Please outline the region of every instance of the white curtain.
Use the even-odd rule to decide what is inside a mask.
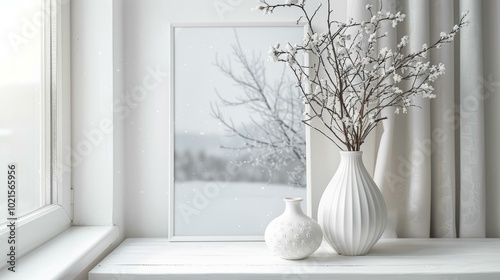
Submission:
[[[500,237],[500,28],[500,1],[496,0],[409,0],[403,1],[383,0],[383,10],[401,11],[407,15],[406,21],[395,29],[390,26],[384,27],[389,36],[380,43],[380,47],[395,47],[400,37],[406,34],[410,36],[409,50],[413,51],[437,39],[441,31],[449,31],[458,21],[461,13],[468,10],[470,24],[461,30],[454,43],[432,52],[429,56],[432,64],[443,62],[446,66],[446,73],[434,85],[437,97],[432,100],[418,100],[419,108],[412,108],[408,114],[394,115],[392,109],[384,112],[391,117],[380,125],[374,138],[376,161],[374,172],[374,179],[383,192],[388,207],[389,221],[384,237]],[[348,1],[348,14],[356,18],[366,13],[365,6],[368,2],[376,7],[379,1]]]

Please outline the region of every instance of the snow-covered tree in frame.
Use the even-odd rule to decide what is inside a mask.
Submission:
[[[266,73],[267,62],[261,53],[245,52],[242,47],[237,33],[234,32],[236,43],[232,45],[232,53],[223,58],[217,57],[215,63],[218,69],[240,89],[231,96],[223,96],[215,89],[219,98],[217,102],[212,103],[213,116],[219,120],[233,137],[237,137],[243,139],[243,145],[227,147],[222,147],[228,149],[251,150],[251,158],[252,164],[267,168],[271,177],[274,172],[286,172],[291,183],[296,186],[305,187],[306,181],[306,173],[305,134],[302,119],[304,105],[301,100],[301,94],[294,82],[286,76],[285,68],[280,76],[276,79],[269,78]],[[234,106],[241,108],[250,115],[259,115],[260,119],[251,118],[251,124],[249,125],[235,123],[230,116],[224,114],[221,107]],[[239,73],[233,68],[233,63],[240,69]]]
[[[271,119],[245,106],[231,106],[221,101],[234,102],[246,95],[245,90],[221,70],[223,66],[237,77],[245,77],[250,74],[234,56],[234,46],[238,44],[234,35],[238,35],[241,53],[245,56],[247,65],[256,75],[267,74],[258,86],[265,86],[268,95],[276,91],[267,89],[281,87],[280,95],[268,100],[272,106],[282,105],[279,100],[290,99],[290,94],[298,95],[297,88],[288,82],[293,80],[293,76],[280,65],[267,60],[268,46],[279,36],[283,41],[303,38],[304,27],[293,24],[204,24],[200,26],[189,24],[179,24],[172,27],[173,50],[172,55],[172,121],[171,125],[172,138],[169,163],[171,168],[170,194],[172,215],[170,236],[175,240],[262,240],[265,227],[273,218],[282,213],[282,198],[287,197],[304,197],[303,210],[307,208],[307,192],[305,187],[296,187],[288,172],[302,169],[305,156],[305,126],[301,123],[303,107],[298,97],[292,107],[280,107],[280,118],[275,118],[271,127]],[[253,148],[246,144],[243,138],[228,130],[228,126],[214,116],[217,111],[223,115],[223,119],[240,132],[259,132],[246,135],[258,136],[262,141],[264,132],[263,127],[269,127],[273,133],[278,120],[290,122],[288,115],[294,113],[293,127],[298,133],[288,135],[297,147],[302,147],[295,159],[289,151],[286,159],[282,157],[274,159],[269,150]],[[277,148],[284,144],[273,139],[279,154],[286,150]],[[273,169],[271,162],[282,167]]]

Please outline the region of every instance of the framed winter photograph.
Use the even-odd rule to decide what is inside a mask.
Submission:
[[[190,25],[172,25],[171,34],[172,49],[171,56],[171,124],[169,201],[170,213],[169,234],[172,241],[197,240],[263,240],[265,228],[271,220],[283,213],[285,197],[304,197],[302,208],[306,213],[306,132],[302,122],[304,106],[292,72],[283,63],[274,63],[268,54],[270,47],[278,42],[282,44],[300,41],[304,35],[304,26],[293,24],[238,24],[219,25],[210,24]]]

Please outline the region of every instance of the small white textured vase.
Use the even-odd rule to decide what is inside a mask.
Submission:
[[[270,222],[265,231],[265,242],[270,249],[281,258],[293,260],[306,258],[318,249],[322,241],[322,233],[321,228],[317,222],[303,213],[301,205],[302,198],[285,198],[285,210],[283,214]]]
[[[366,254],[375,244],[379,240],[383,233],[387,222],[387,212],[385,203],[382,194],[367,171],[362,161],[362,152],[352,152],[340,151],[341,158],[339,167],[325,190],[321,198],[318,210],[318,221],[321,226],[325,239],[339,254],[353,256]]]

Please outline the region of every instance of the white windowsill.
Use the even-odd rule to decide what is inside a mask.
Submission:
[[[330,247],[323,244],[318,251],[307,259],[296,261],[283,260],[273,255],[263,242],[170,242],[165,239],[127,239],[93,269],[89,273],[89,280],[108,279],[201,279],[205,280],[214,279],[250,280],[259,279],[273,280],[284,279],[368,279],[372,280],[391,279],[472,279],[477,280],[488,279],[500,279],[500,239],[382,239],[366,256],[352,257],[338,255]]]
[[[0,279],[74,279],[83,271],[110,246],[118,239],[118,228],[113,226],[73,226],[38,248],[16,261],[16,272],[7,271],[7,267],[0,271]]]
[[[16,227],[15,240],[16,238],[16,257],[21,258],[71,227],[71,220],[67,213],[61,205],[54,204],[42,208],[21,217],[15,221]],[[0,246],[0,255],[5,257],[7,255],[10,244],[8,244],[8,238],[10,235],[10,230],[7,226],[8,222],[0,226],[0,244],[5,244],[5,246]],[[0,270],[7,266],[6,262],[0,262]]]

